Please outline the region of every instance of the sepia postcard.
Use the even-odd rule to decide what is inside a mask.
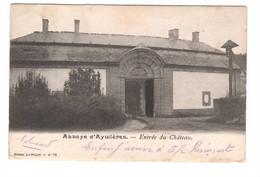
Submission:
[[[10,51],[9,114],[9,159],[53,160],[108,161],[164,161],[187,162],[243,162],[246,158],[246,114],[247,8],[243,6],[151,6],[109,5],[59,5],[37,4],[12,4],[10,18]]]

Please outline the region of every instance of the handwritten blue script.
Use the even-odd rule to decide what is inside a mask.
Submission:
[[[41,141],[37,140],[38,139],[34,136],[30,136],[24,135],[24,136],[20,138],[15,138],[23,144],[22,146],[26,148],[32,149],[40,151],[43,149],[41,148],[48,148],[54,143],[58,141],[59,140],[50,140],[46,142],[48,143],[42,143]]]
[[[96,145],[92,142],[94,141],[89,141],[86,145],[82,147],[85,151],[92,152],[94,152],[96,156],[102,153],[108,158],[110,158],[116,154],[118,152],[130,152],[151,153],[166,153],[173,157],[179,154],[203,154],[207,156],[211,154],[220,153],[229,153],[233,151],[235,147],[234,145],[230,144],[223,146],[219,147],[215,147],[209,142],[204,143],[202,140],[198,140],[193,144],[186,144],[184,143],[179,145],[175,144],[171,144],[167,146],[165,145],[161,145],[150,147],[149,144],[143,145],[137,146],[139,145],[133,145],[128,141],[122,141],[115,145],[112,145],[105,142],[100,145]]]

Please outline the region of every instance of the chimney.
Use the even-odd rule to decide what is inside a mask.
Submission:
[[[173,40],[178,39],[179,39],[179,29],[173,29],[168,31],[169,39]]]
[[[80,21],[78,20],[74,20],[74,31],[75,33],[79,33],[79,25]]]
[[[48,19],[42,19],[42,32],[44,33],[48,32],[48,23],[49,23]]]
[[[195,42],[199,42],[199,32],[195,31],[197,32],[192,32],[192,41]]]

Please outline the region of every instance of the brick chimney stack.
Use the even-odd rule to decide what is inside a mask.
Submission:
[[[74,31],[75,33],[79,33],[79,26],[80,20],[74,20]]]
[[[173,29],[168,31],[169,39],[176,40],[174,39],[179,39],[179,29]]]
[[[199,42],[199,32],[195,31],[197,32],[193,32],[192,35],[192,41],[195,42]]]
[[[43,33],[47,33],[48,31],[48,26],[49,20],[47,19],[42,19],[42,31]]]

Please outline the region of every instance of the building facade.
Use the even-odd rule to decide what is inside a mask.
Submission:
[[[79,21],[75,20],[74,32],[54,32],[48,30],[48,19],[43,19],[42,32],[34,32],[28,35],[11,40],[10,53],[10,58],[11,76],[15,71],[32,69],[43,70],[51,75],[56,72],[63,69],[90,68],[104,72],[102,78],[106,95],[113,95],[118,101],[118,108],[122,113],[137,114],[151,117],[156,116],[170,116],[186,114],[201,114],[205,115],[213,113],[213,99],[226,97],[228,93],[229,78],[228,71],[228,59],[223,52],[199,41],[199,32],[192,32],[192,41],[179,39],[179,29],[169,30],[169,38],[145,36],[83,33],[79,33]],[[240,95],[240,68],[234,63],[233,82],[233,95]],[[56,77],[51,77],[54,81]]]

